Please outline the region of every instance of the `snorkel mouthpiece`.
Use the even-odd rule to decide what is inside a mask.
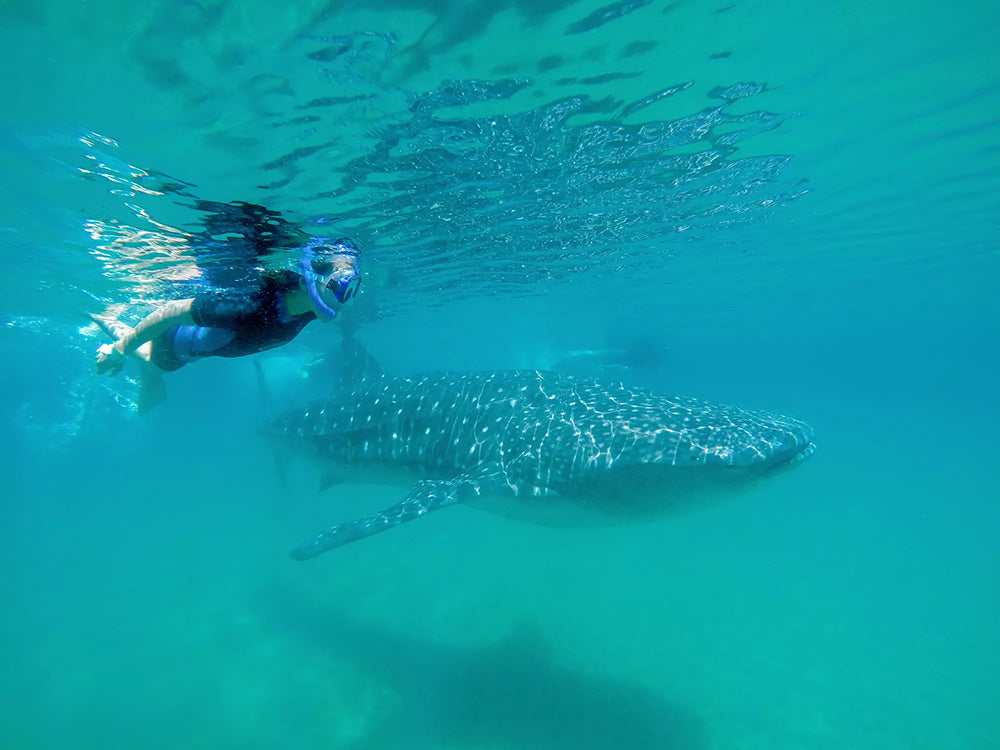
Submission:
[[[305,246],[303,257],[298,264],[304,279],[307,293],[313,305],[319,314],[328,319],[336,318],[337,312],[323,300],[321,289],[329,289],[342,305],[357,294],[360,283],[360,276],[357,266],[359,252],[348,239],[333,240],[314,239]],[[337,289],[330,289],[331,282],[336,278],[333,271],[321,270],[323,265],[329,264],[330,268],[335,268],[329,259],[344,257],[351,259],[351,270],[345,277],[338,279]],[[324,276],[324,271],[329,275]]]
[[[311,267],[311,262],[307,257],[300,260],[300,266],[305,283],[307,293],[312,303],[319,313],[328,319],[334,319],[337,314],[321,297],[317,287],[315,275]]]

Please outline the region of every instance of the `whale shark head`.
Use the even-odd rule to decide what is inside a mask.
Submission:
[[[612,386],[546,374],[544,389],[549,398],[524,413],[540,425],[526,442],[513,444],[513,450],[524,454],[524,468],[510,461],[508,473],[516,475],[510,485],[542,488],[542,494],[585,497],[587,502],[578,504],[589,513],[623,518],[650,515],[703,504],[734,495],[736,491],[799,461],[815,451],[812,428],[801,420],[768,412],[750,410],[684,397],[667,397],[617,384]]]

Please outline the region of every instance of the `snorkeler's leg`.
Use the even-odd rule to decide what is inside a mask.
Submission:
[[[137,402],[138,412],[141,416],[166,399],[166,391],[162,370],[150,363],[144,363],[140,368],[139,388]]]
[[[106,311],[104,314],[89,314],[90,319],[99,327],[104,334],[110,338],[113,342],[118,340],[133,330],[130,326],[122,322]]]
[[[137,407],[140,415],[145,413],[166,399],[166,391],[162,370],[152,362],[152,356],[153,342],[149,340],[129,354],[140,361],[140,375]],[[91,319],[106,335],[114,341],[120,340],[124,336],[130,334],[133,329],[129,326],[116,319],[104,316],[90,315]]]
[[[121,340],[126,336],[131,335],[134,329],[121,321],[107,316],[91,314],[89,318],[114,342]],[[152,342],[145,342],[129,354],[147,363],[151,362]]]
[[[133,355],[150,364],[150,367],[159,370],[152,362],[152,352],[153,342],[146,342],[132,352]]]
[[[134,329],[119,320],[102,315],[95,315],[91,314],[90,318],[99,329],[112,341],[118,341],[131,334]],[[145,363],[151,363],[153,358],[153,341],[148,341],[130,352],[128,356],[133,356]]]

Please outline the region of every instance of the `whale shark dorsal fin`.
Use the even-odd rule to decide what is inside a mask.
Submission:
[[[404,500],[381,511],[347,522],[336,525],[302,542],[289,553],[295,560],[305,560],[340,546],[387,530],[444,507],[475,498],[486,492],[502,491],[509,488],[502,479],[499,467],[479,467],[475,471],[447,480],[421,480],[416,483]]]
[[[344,387],[354,387],[367,381],[375,380],[382,377],[383,372],[379,363],[368,351],[362,342],[355,335],[345,335],[342,340],[336,368],[337,386]]]

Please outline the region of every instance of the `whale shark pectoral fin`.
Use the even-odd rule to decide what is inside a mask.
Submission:
[[[488,490],[495,491],[501,486],[497,479],[499,474],[481,470],[474,473],[464,474],[450,480],[422,480],[417,482],[404,500],[383,510],[352,521],[338,524],[304,541],[292,549],[290,556],[297,560],[305,560],[342,545],[382,532],[436,510],[477,497]]]

